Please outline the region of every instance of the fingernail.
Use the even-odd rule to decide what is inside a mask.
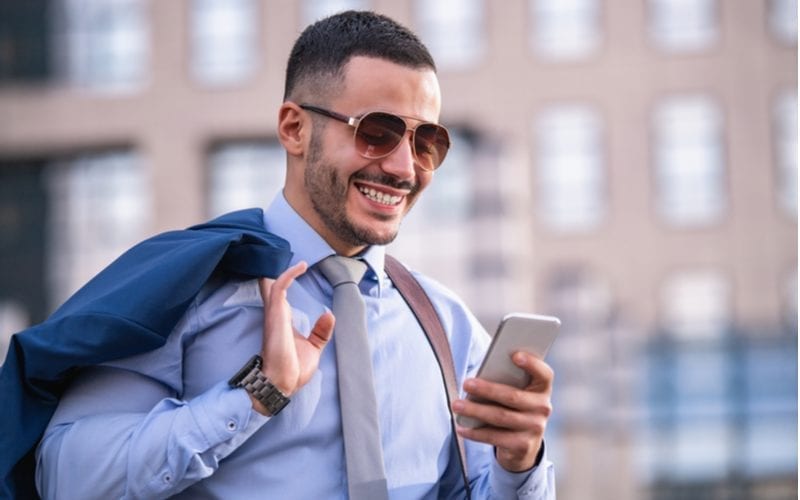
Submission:
[[[517,365],[521,367],[526,365],[527,359],[522,353],[516,353],[514,356],[514,361]]]
[[[452,407],[454,411],[458,412],[464,409],[464,404],[461,400],[457,400],[452,403]]]

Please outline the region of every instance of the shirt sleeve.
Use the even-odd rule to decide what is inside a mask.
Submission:
[[[492,462],[490,477],[491,498],[516,498],[520,500],[556,500],[554,465],[547,459],[546,449],[538,465],[529,471],[515,473],[507,471],[500,466],[496,460]]]
[[[188,402],[166,396],[147,408],[135,407],[147,405],[148,399],[160,395],[158,386],[141,375],[106,367],[87,370],[65,395],[37,450],[37,488],[43,498],[57,499],[80,498],[165,498],[214,473],[221,460],[230,454],[269,419],[252,410],[252,403],[243,389],[231,389],[223,381]],[[115,388],[121,387],[132,396],[126,403],[108,406]]]

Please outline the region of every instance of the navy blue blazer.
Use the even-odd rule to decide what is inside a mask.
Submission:
[[[250,209],[232,213],[185,230],[167,232],[143,241],[121,256],[79,290],[45,321],[12,336],[6,360],[0,369],[0,466],[0,498],[38,498],[34,485],[34,451],[71,376],[79,368],[152,350],[161,346],[212,273],[219,272],[249,277],[276,277],[287,268],[292,254],[288,242],[264,230],[262,209]]]

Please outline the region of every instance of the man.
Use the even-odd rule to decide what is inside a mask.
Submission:
[[[264,214],[265,229],[291,243],[294,264],[275,280],[210,279],[161,348],[81,371],[64,395],[37,451],[37,486],[43,498],[347,498],[348,474],[342,432],[342,406],[336,380],[342,370],[328,341],[333,337],[332,288],[318,264],[331,254],[358,258],[370,268],[358,286],[365,303],[386,487],[390,498],[464,498],[466,490],[452,444],[449,411],[486,421],[486,427],[457,430],[466,440],[468,475],[473,498],[554,498],[553,466],[544,455],[543,435],[549,413],[553,373],[543,361],[519,352],[513,361],[530,374],[533,382],[523,390],[472,378],[488,344],[488,334],[453,294],[430,279],[417,275],[447,331],[456,371],[465,392],[483,399],[483,404],[459,398],[448,409],[436,361],[410,310],[384,272],[384,245],[395,239],[402,219],[432,179],[450,144],[445,130],[437,124],[442,103],[433,59],[414,35],[390,19],[372,13],[351,11],[327,18],[309,27],[295,43],[287,68],[285,97],[278,116],[278,136],[287,153],[286,185]],[[267,400],[228,381],[245,365],[244,372],[256,371],[273,398]],[[253,354],[260,354],[260,362],[248,363]]]

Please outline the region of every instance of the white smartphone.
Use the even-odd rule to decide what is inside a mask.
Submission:
[[[476,376],[475,377],[520,388],[525,387],[530,381],[530,376],[523,370],[514,364],[511,357],[515,352],[522,351],[533,354],[539,358],[544,359],[557,335],[560,325],[560,321],[557,317],[520,313],[512,313],[507,315],[502,319],[492,340]],[[458,424],[462,426],[472,428],[480,426],[484,423],[476,419],[459,415],[457,419]],[[475,399],[469,395],[467,399]]]

